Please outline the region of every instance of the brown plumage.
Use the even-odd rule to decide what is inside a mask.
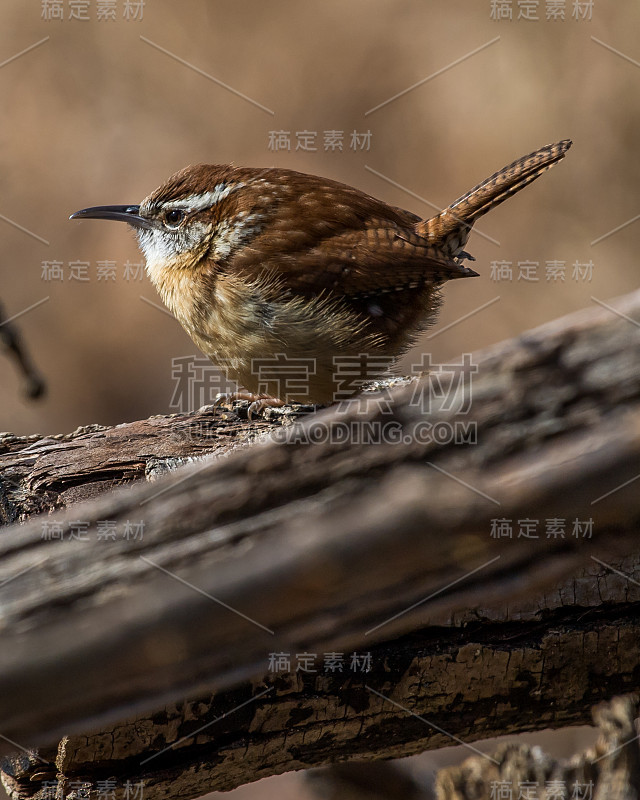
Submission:
[[[288,170],[208,165],[191,166],[176,174],[138,205],[89,208],[72,216],[123,219],[136,228],[150,276],[164,300],[199,347],[245,389],[288,400],[324,403],[355,393],[365,381],[378,377],[432,321],[439,304],[439,288],[447,280],[478,275],[462,263],[469,255],[463,251],[474,221],[562,159],[572,142],[567,140],[542,148],[504,168],[427,221],[341,183]]]

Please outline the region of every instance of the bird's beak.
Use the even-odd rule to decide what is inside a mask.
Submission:
[[[102,219],[122,221],[126,222],[136,228],[152,229],[154,226],[150,220],[140,216],[139,212],[140,208],[138,205],[115,205],[111,206],[102,206],[86,208],[73,213],[69,219]]]

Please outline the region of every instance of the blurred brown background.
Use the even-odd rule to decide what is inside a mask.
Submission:
[[[88,423],[114,424],[168,411],[173,389],[170,360],[197,352],[173,318],[152,305],[161,303],[147,280],[125,279],[125,264],[143,261],[125,225],[67,221],[69,213],[89,205],[138,202],[172,172],[190,163],[209,162],[283,166],[329,176],[428,217],[433,209],[400,186],[441,208],[509,161],[553,140],[570,137],[575,143],[565,162],[480,222],[479,229],[500,244],[474,234],[469,245],[481,277],[448,285],[437,331],[500,297],[497,301],[421,344],[407,364],[428,349],[436,362],[495,342],[566,313],[635,289],[638,283],[639,220],[606,237],[607,233],[640,214],[638,139],[640,128],[639,4],[594,0],[593,5],[566,0],[563,18],[546,20],[548,8],[563,3],[477,0],[323,0],[180,0],[146,0],[140,14],[139,2],[4,0],[0,6],[1,218],[0,297],[8,317],[14,316],[30,352],[48,382],[48,396],[31,404],[20,396],[20,380],[10,361],[0,354],[0,431],[60,433]],[[513,280],[491,280],[491,261],[512,262]],[[324,131],[344,131],[343,151],[324,150]],[[296,150],[296,131],[316,132],[315,151]],[[271,131],[290,131],[291,150],[270,149]],[[538,282],[518,280],[518,261],[537,263]],[[546,262],[564,262],[564,281],[547,281]],[[352,131],[371,134],[368,151],[350,148]],[[573,276],[574,263],[593,264],[591,280]],[[300,797],[301,788],[294,777],[276,791]],[[88,265],[84,281],[71,279],[73,262]],[[426,78],[430,79],[371,113],[365,113]],[[115,270],[115,280],[98,278],[100,266]],[[517,19],[527,6],[539,19]],[[512,19],[493,17],[511,7]],[[57,266],[64,280],[49,279]]]
[[[190,163],[209,162],[284,166],[332,177],[428,217],[432,208],[374,173],[370,168],[434,204],[444,206],[504,164],[548,142],[570,136],[575,143],[565,162],[480,222],[479,228],[500,245],[475,234],[469,244],[482,277],[446,286],[444,311],[434,332],[499,296],[500,300],[424,343],[436,362],[498,341],[572,310],[633,290],[638,284],[635,256],[640,242],[640,220],[594,245],[590,243],[640,213],[638,143],[640,80],[638,40],[640,5],[596,0],[574,16],[575,0],[564,2],[564,19],[546,19],[548,8],[563,3],[481,0],[309,1],[146,0],[143,8],[126,0],[3,0],[0,10],[1,167],[0,171],[1,299],[8,317],[50,298],[16,319],[30,352],[49,382],[48,396],[33,404],[21,398],[19,377],[7,359],[1,355],[0,429],[22,433],[67,431],[88,423],[112,424],[168,411],[173,389],[171,358],[195,354],[195,347],[172,318],[140,298],[161,303],[147,280],[124,279],[125,264],[142,262],[133,237],[122,224],[67,221],[68,214],[87,205],[138,202],[172,172]],[[491,280],[491,261],[513,262],[513,280]],[[343,151],[324,151],[324,131],[344,131]],[[270,131],[290,131],[291,150],[270,150]],[[537,262],[538,283],[518,280],[518,261]],[[316,131],[315,152],[296,149],[296,131]],[[565,262],[565,281],[546,281],[546,262]],[[369,151],[350,148],[352,131],[371,134]],[[572,277],[574,263],[593,263],[592,280]],[[64,280],[44,280],[45,262],[60,266]],[[371,113],[366,112],[442,69],[441,73]],[[71,280],[72,262],[86,263],[86,281]],[[269,113],[209,78],[216,79],[275,113]],[[513,19],[491,19],[510,5]],[[116,280],[97,278],[104,263]],[[517,19],[527,6],[539,20]]]

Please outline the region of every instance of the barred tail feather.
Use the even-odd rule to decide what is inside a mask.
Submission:
[[[568,139],[548,145],[514,161],[472,189],[453,203],[449,207],[433,218],[417,223],[415,232],[431,241],[444,241],[462,227],[466,228],[468,232],[477,219],[536,179],[544,172],[563,159],[572,142]]]

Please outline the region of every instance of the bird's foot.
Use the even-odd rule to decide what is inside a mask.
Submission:
[[[224,393],[217,394],[213,407],[228,406],[232,407],[234,402],[248,402],[247,415],[249,420],[261,415],[267,408],[278,408],[285,405],[284,401],[265,394],[257,394],[244,390],[240,390],[236,392]]]

